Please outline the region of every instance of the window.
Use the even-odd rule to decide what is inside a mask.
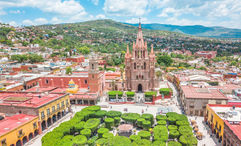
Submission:
[[[50,114],[50,109],[48,107],[47,112],[48,117]]]
[[[216,103],[217,104],[221,104],[221,101],[217,100]]]
[[[94,69],[94,64],[92,64],[92,69]]]
[[[7,146],[6,139],[5,139],[1,141],[1,146]]]
[[[136,63],[134,63],[134,69],[136,69]]]
[[[55,112],[55,106],[52,106],[52,112]]]
[[[57,110],[61,109],[60,108],[60,106],[61,105],[57,104]]]
[[[61,107],[64,107],[64,101],[61,102]]]
[[[46,79],[45,83],[46,82],[47,85],[49,83],[47,79]]]
[[[137,81],[138,79],[138,74],[136,77]]]
[[[93,80],[94,79],[94,75],[92,75]]]
[[[144,62],[144,69],[146,69],[146,62]]]
[[[142,79],[144,79],[144,76],[142,74]]]
[[[85,80],[85,84],[87,84],[87,80]]]
[[[41,113],[41,118],[43,119],[45,117],[44,112],[43,110]]]
[[[37,125],[35,121],[33,124],[33,128],[36,129],[37,127]]]
[[[19,134],[20,137],[23,133],[22,130],[19,130],[18,134]]]

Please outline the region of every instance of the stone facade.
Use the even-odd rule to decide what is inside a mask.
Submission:
[[[139,24],[138,32],[137,35],[136,42],[133,42],[133,46],[132,53],[130,53],[129,48],[129,46],[127,46],[127,51],[125,55],[125,89],[131,91],[137,91],[141,92],[145,91],[154,90],[156,84],[155,81],[155,64],[156,60],[155,59],[155,55],[153,49],[153,44],[151,47],[151,51],[149,55],[148,53],[147,46],[147,42],[143,40],[143,36],[141,26],[141,24]]]

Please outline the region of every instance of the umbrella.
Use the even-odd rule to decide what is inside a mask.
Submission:
[[[196,121],[195,120],[191,120],[192,125],[196,124]]]
[[[199,132],[197,131],[200,129],[196,128],[194,130],[195,132]]]

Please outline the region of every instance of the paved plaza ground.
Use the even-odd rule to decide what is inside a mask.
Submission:
[[[126,108],[129,110],[127,112],[131,112],[136,113],[142,114],[143,109],[145,113],[149,113],[154,115],[155,117],[158,112],[158,109],[168,108],[172,110],[171,111],[179,113],[182,113],[181,107],[179,104],[177,97],[178,97],[178,93],[175,88],[171,83],[168,83],[169,85],[173,90],[173,95],[172,99],[165,99],[158,102],[162,105],[155,105],[135,104],[110,104],[107,102],[105,102],[105,99],[101,99],[101,101],[97,104],[103,106],[102,109],[107,111],[112,110],[120,111],[124,113]],[[204,137],[203,140],[198,140],[198,146],[221,146],[221,143],[218,143],[217,139],[214,137],[210,136],[210,130],[203,121],[204,121],[204,117],[194,117],[188,116],[189,121],[190,120],[196,120],[199,128],[199,131],[203,133]],[[25,145],[30,146],[41,146],[41,140],[42,136],[48,132],[53,130],[54,128],[59,126],[59,124],[70,119],[70,118],[74,116],[74,114],[84,108],[86,106],[78,106],[72,105],[73,114],[72,112],[68,114],[57,122],[52,125],[49,129],[44,131],[43,134],[39,135]]]

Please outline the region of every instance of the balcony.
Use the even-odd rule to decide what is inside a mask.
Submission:
[[[45,119],[45,115],[42,115],[41,118],[42,120]]]

